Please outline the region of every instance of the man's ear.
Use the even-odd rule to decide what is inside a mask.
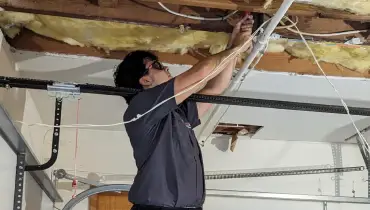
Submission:
[[[149,76],[144,76],[139,79],[139,83],[143,86],[151,86],[153,81],[152,80]]]

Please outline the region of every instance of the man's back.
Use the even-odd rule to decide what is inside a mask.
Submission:
[[[169,207],[200,207],[203,205],[205,192],[204,183],[204,174],[202,156],[193,128],[200,124],[196,103],[187,100],[177,106],[175,98],[172,98],[149,113],[136,121],[126,125],[126,130],[130,138],[138,171],[129,194],[129,199],[132,203],[136,204]],[[140,114],[144,113],[162,101],[174,96],[174,78],[169,81],[144,91],[135,96],[131,102],[124,116],[124,121],[128,121]]]

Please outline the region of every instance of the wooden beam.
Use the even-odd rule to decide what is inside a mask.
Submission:
[[[27,29],[23,29],[23,31],[16,38],[12,39],[8,38],[7,40],[11,46],[15,48],[15,49],[26,50],[37,52],[47,52],[61,54],[80,55],[97,57],[115,59],[123,59],[127,55],[128,51],[112,51],[108,53],[103,50],[91,47],[82,47],[74,46],[46,37],[39,35]],[[182,55],[174,55],[170,53],[165,53],[155,52],[160,58],[164,62],[175,64],[186,64],[193,65],[199,60],[188,54]]]
[[[118,6],[118,2],[120,1],[117,0],[98,0],[98,5],[102,7],[110,7],[114,8],[112,7],[116,7]]]
[[[323,41],[338,42],[342,43],[353,38],[359,38],[363,40],[364,44],[370,44],[370,22],[353,21],[349,21],[337,19],[322,18],[316,17],[314,18],[298,16],[292,19],[294,21],[298,20],[297,27],[303,32],[314,34],[326,34],[346,31],[363,30],[369,30],[368,32],[358,33],[348,35],[332,36],[327,37],[311,36],[304,36],[308,39],[315,41]],[[284,29],[278,29],[274,31],[286,38],[301,39],[299,35],[288,30]]]
[[[255,68],[258,69],[275,72],[289,72],[304,75],[304,74],[311,75],[322,75],[322,73],[314,62],[304,59],[299,59],[292,56],[285,52],[283,53],[268,53],[262,57],[262,58]],[[363,74],[338,65],[324,62],[320,62],[320,64],[323,69],[328,76],[353,77],[361,77],[370,78],[370,73],[369,71]]]
[[[106,21],[112,21],[126,23],[146,24],[156,26],[177,28],[181,25],[187,26],[195,30],[231,32],[232,28],[227,21],[215,21],[207,22],[180,17],[171,14],[162,9],[157,3],[150,3],[134,1],[118,1],[116,7],[102,7],[95,3],[84,0],[12,0],[0,0],[0,7],[8,11],[23,12],[28,13],[48,15],[84,19]],[[176,5],[170,5],[169,8],[177,12],[193,15],[198,15],[198,13],[188,7]],[[218,17],[225,15],[225,11],[214,9],[207,13],[209,16]],[[206,11],[206,8],[198,8],[198,10]]]
[[[158,4],[153,2],[131,1],[117,1],[117,6],[113,7],[101,7],[98,0],[55,0],[51,1],[47,0],[13,0],[9,1],[5,0],[0,0],[0,6],[7,10],[57,16],[108,21],[114,21],[128,23],[146,24],[164,27],[179,28],[181,24],[194,30],[215,31],[232,32],[232,26],[226,21],[201,21],[175,16],[163,10]],[[338,19],[318,18],[299,16],[299,22],[298,26],[303,32],[318,33],[329,33],[350,30],[369,29],[370,22],[352,21],[347,21]],[[228,12],[220,9],[209,9],[202,7],[191,7],[176,5],[166,4],[170,9],[184,14],[197,15],[211,17],[218,17],[223,16]],[[197,0],[183,0],[179,2],[190,2],[189,5],[202,5],[225,8],[227,4],[244,5],[238,1],[233,1],[217,0],[213,1]],[[357,34],[346,36],[324,37],[313,37],[317,41],[328,41],[343,42],[353,37],[358,37],[363,38],[366,44],[370,44],[370,38],[369,33]],[[288,38],[299,38],[299,35],[293,33],[286,30],[278,30],[277,32]],[[262,3],[258,0],[249,0],[252,2],[247,6],[256,8]],[[112,2],[117,0],[103,0],[108,2]]]
[[[62,42],[57,41],[53,39],[41,36],[31,31],[25,29],[16,38],[7,40],[15,49],[39,52],[46,52],[63,54],[67,54],[91,56],[114,59],[122,59],[127,53],[127,51],[114,51],[109,53],[90,47],[84,47],[72,46]],[[316,65],[311,61],[303,59],[298,59],[291,56],[287,53],[268,53],[263,56],[261,60],[255,68],[267,71],[280,72],[288,72],[300,74],[317,75],[322,75]],[[204,59],[205,53],[203,56],[187,54],[183,55],[167,53],[155,52],[163,62],[174,64],[184,64],[193,65],[197,63],[200,59]],[[333,64],[322,62],[321,64],[327,75],[333,76],[352,77],[363,77],[370,78],[370,71],[362,74],[340,66]]]
[[[170,4],[177,5],[195,6],[200,7],[215,8],[246,11],[260,13],[274,14],[280,6],[283,0],[274,0],[271,6],[267,10],[263,7],[265,0],[247,0],[249,1],[241,0],[161,0],[162,3],[168,3],[166,6]],[[328,18],[349,20],[366,21],[370,21],[370,15],[358,15],[348,12],[338,10],[330,9],[304,4],[298,3],[294,3],[290,8],[287,14],[296,16],[319,17],[323,17]],[[144,2],[157,2],[157,0],[141,0]]]

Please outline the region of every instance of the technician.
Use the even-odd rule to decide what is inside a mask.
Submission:
[[[235,25],[226,50],[217,54],[210,56],[199,62],[187,71],[175,77],[171,76],[167,67],[162,64],[154,54],[144,51],[135,51],[128,54],[120,64],[114,74],[115,86],[139,89],[143,90],[132,97],[125,97],[128,107],[123,117],[124,121],[128,121],[146,112],[164,100],[170,99],[134,122],[128,123],[125,127],[131,143],[137,168],[137,173],[129,193],[129,200],[133,205],[132,210],[171,209],[202,209],[205,198],[205,190],[204,169],[201,151],[193,129],[201,123],[200,119],[210,108],[212,104],[204,103],[198,103],[187,100],[189,96],[195,93],[209,95],[221,95],[231,82],[232,73],[236,66],[237,56],[232,57],[217,72],[213,72],[217,66],[227,57],[233,53],[241,54],[251,48],[251,44],[244,44],[251,36],[253,21],[253,16],[240,17]],[[183,91],[202,81],[200,84],[189,90]]]

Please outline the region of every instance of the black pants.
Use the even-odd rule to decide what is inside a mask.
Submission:
[[[166,207],[152,206],[142,205],[134,204],[131,209],[132,210],[202,210],[202,208],[201,207],[197,208],[184,208],[170,207]]]

